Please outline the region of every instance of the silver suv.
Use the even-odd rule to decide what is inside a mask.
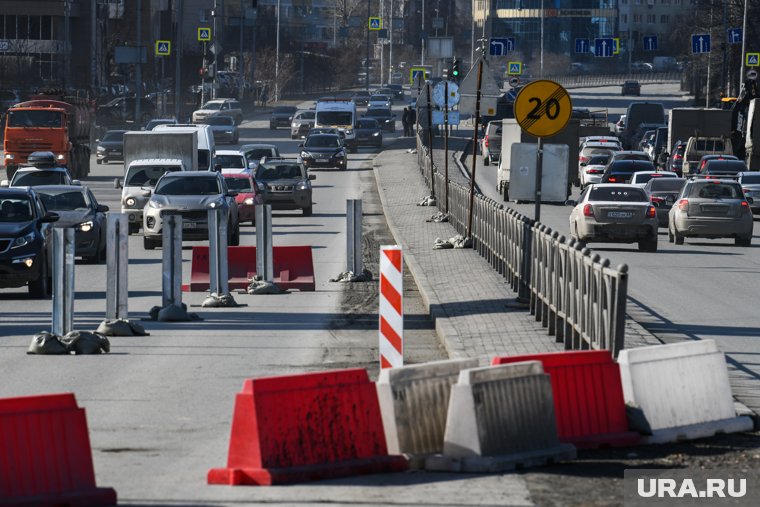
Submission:
[[[183,240],[208,240],[208,209],[225,208],[229,209],[228,236],[228,245],[238,246],[240,238],[238,208],[235,199],[237,192],[228,190],[226,183],[222,175],[217,172],[195,171],[167,172],[159,180],[143,212],[144,248],[150,250],[162,244],[162,217],[168,211],[179,212],[183,219]]]
[[[264,204],[270,204],[274,210],[292,210],[301,209],[304,216],[312,216],[312,187],[310,181],[316,179],[316,175],[308,175],[306,167],[297,159],[278,159],[274,160],[267,160],[258,167],[255,174],[255,179],[263,196]]]

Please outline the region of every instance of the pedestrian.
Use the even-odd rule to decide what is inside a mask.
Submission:
[[[409,107],[404,107],[402,116],[403,136],[407,137],[411,135],[410,133],[409,114]]]
[[[667,166],[667,164],[669,157],[669,153],[665,150],[663,149],[659,156],[657,160],[657,169],[660,169],[665,170]]]
[[[417,117],[416,119],[416,111],[414,107],[409,107],[409,116],[410,136],[416,135],[415,134]]]

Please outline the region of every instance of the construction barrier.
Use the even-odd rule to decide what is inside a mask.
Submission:
[[[69,507],[92,507],[116,505],[118,496],[113,488],[98,488],[96,484],[85,410],[78,407],[74,394],[67,393],[0,399],[0,506]]]
[[[245,485],[266,485],[301,482],[353,475],[402,471],[406,469],[407,463],[403,456],[388,456],[376,390],[364,369],[345,369],[332,371],[246,380],[241,393],[236,396],[227,467],[209,470],[208,484]]]
[[[311,246],[281,246],[273,247],[274,277],[273,281],[282,289],[297,289],[301,291],[315,291],[315,279]],[[230,290],[245,290],[250,283],[250,279],[257,274],[256,267],[256,246],[228,246],[228,277]],[[201,292],[209,290],[210,286],[209,265],[210,267],[209,246],[194,246],[192,253],[190,284],[183,284],[182,291]]]
[[[619,446],[636,445],[640,438],[638,433],[629,431],[619,367],[608,350],[600,351],[578,351],[502,357],[495,357],[491,364],[498,365],[529,361],[540,361],[551,382],[557,428],[560,441],[573,444],[578,448],[596,448],[600,446]]]
[[[659,443],[708,437],[718,433],[727,433],[753,430],[753,421],[747,416],[737,417],[729,381],[725,358],[713,339],[622,350],[618,358],[625,402],[635,410],[640,430],[651,435],[643,438],[646,443]]]
[[[453,386],[447,414],[443,454],[429,457],[426,461],[426,470],[437,471],[486,473],[511,470],[519,466],[526,467],[576,458],[576,450],[572,445],[559,443],[556,426],[550,379],[544,372],[540,361],[525,362],[464,370],[460,372],[458,382]]]
[[[380,278],[379,282],[380,290],[379,317],[379,352],[381,368],[398,367],[403,365],[403,275],[402,250],[400,246],[380,246]]]
[[[416,365],[381,369],[377,385],[378,395],[388,449],[391,454],[403,453],[416,455],[442,452],[448,405],[452,386],[457,380],[460,370],[477,367],[478,363],[477,359],[461,359],[433,362]]]

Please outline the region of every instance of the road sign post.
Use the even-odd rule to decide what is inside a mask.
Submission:
[[[362,221],[362,199],[346,199],[347,207],[346,211],[347,225],[347,270],[357,275],[361,275],[364,270],[363,264]]]
[[[475,106],[475,114],[473,120],[472,166],[470,180],[470,189],[468,213],[468,219],[465,237],[471,239],[472,229],[475,184],[476,176],[477,156],[478,136],[478,132],[480,120],[480,109],[481,91],[483,71],[483,58],[478,59]]]
[[[538,138],[536,172],[534,220],[539,221],[541,197],[543,152],[543,138],[552,136],[564,129],[572,114],[572,102],[570,96],[562,86],[555,82],[547,80],[538,80],[530,83],[524,87],[516,97],[514,108],[515,118],[523,130]]]
[[[255,207],[256,229],[256,273],[263,280],[267,282],[272,282],[274,277],[273,262],[272,223],[272,209],[271,205],[258,205]]]
[[[428,149],[430,168],[431,197],[436,198],[435,189],[435,182],[433,153],[432,118],[431,88],[428,82],[425,86],[427,99],[427,122],[428,142],[429,144]]]
[[[182,301],[181,283],[182,279],[182,246],[183,218],[179,212],[162,212],[162,308],[172,305],[181,307]]]

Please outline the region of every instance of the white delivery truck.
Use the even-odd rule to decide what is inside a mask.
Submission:
[[[121,211],[128,216],[130,234],[137,233],[141,227],[144,207],[147,203],[158,179],[166,172],[177,171],[198,171],[198,131],[181,131],[156,130],[128,132],[124,134],[124,146],[125,174],[124,179],[115,179],[115,188],[122,188]]]
[[[355,130],[355,126],[357,119],[357,115],[355,102],[350,98],[330,98],[317,101],[314,128],[327,127],[331,127],[336,128],[344,134],[345,143],[351,153],[357,153],[357,146]]]
[[[509,201],[510,170],[512,151],[512,145],[522,142],[522,130],[515,119],[502,119],[501,147],[501,154],[498,165],[497,174],[497,190],[503,197],[505,201]]]

